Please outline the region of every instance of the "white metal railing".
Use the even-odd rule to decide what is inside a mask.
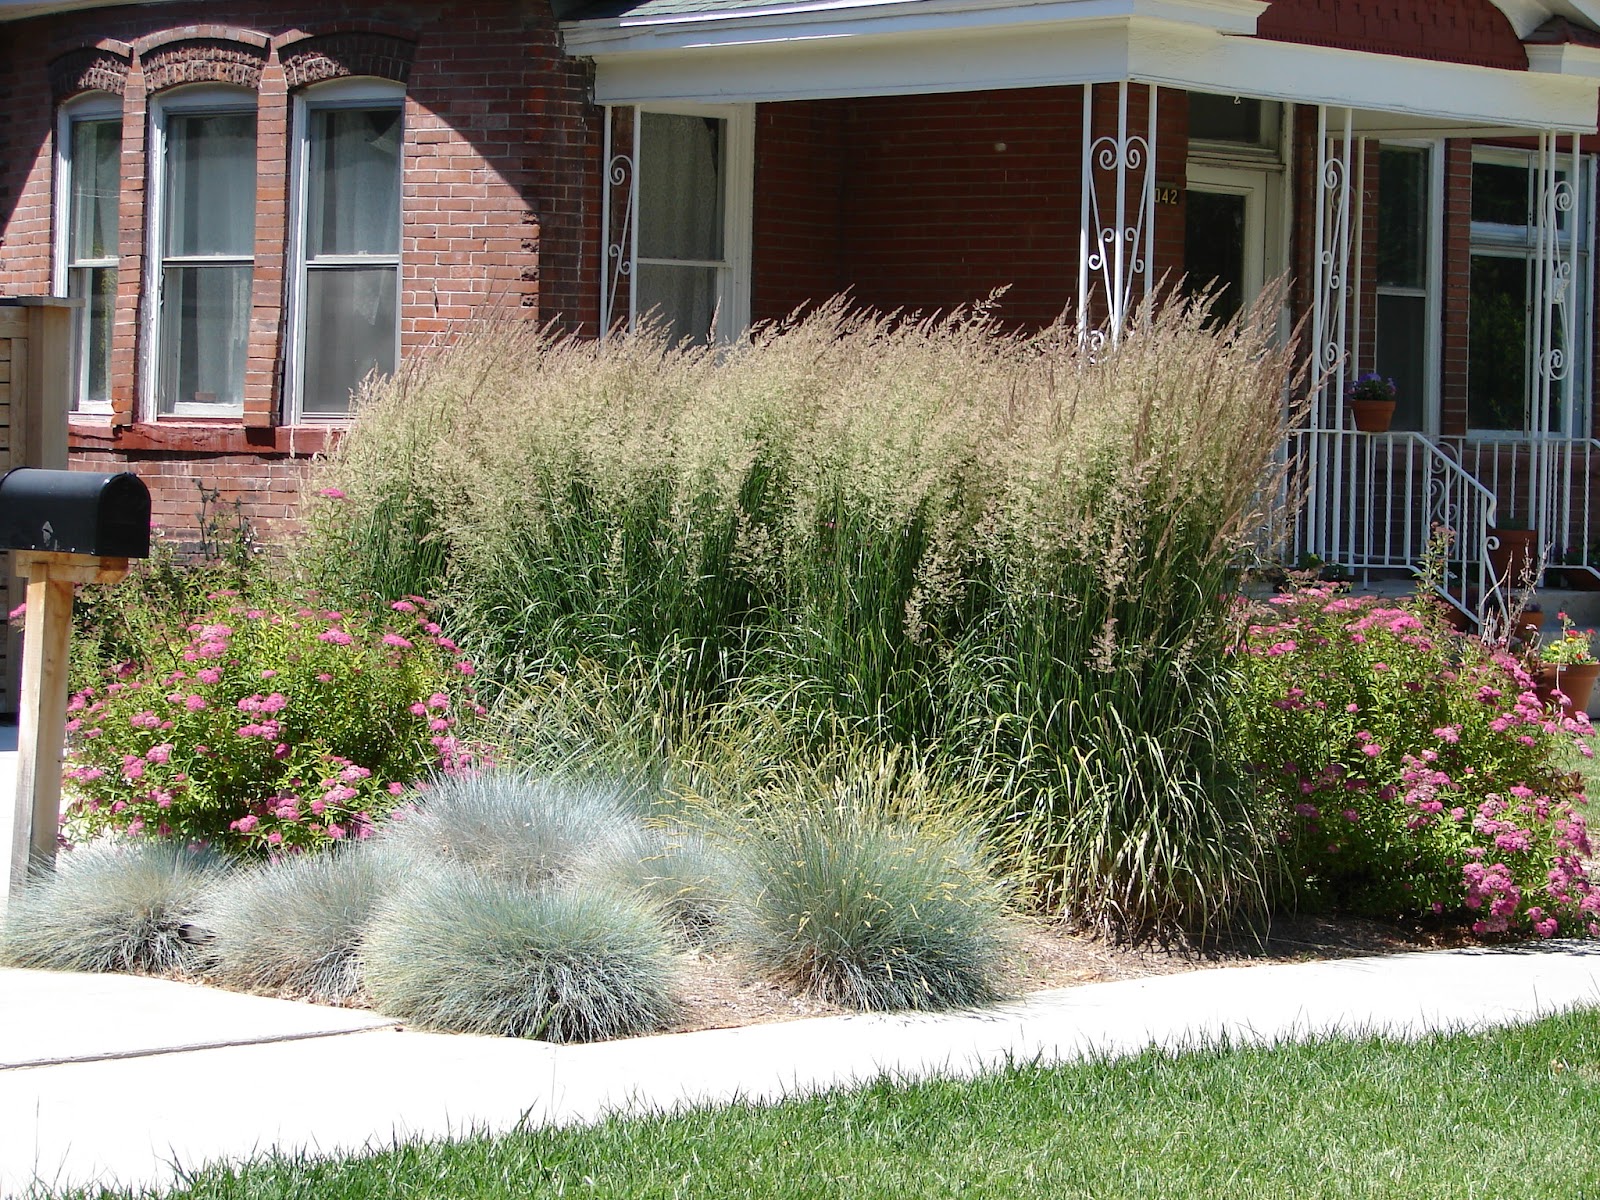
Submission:
[[[1509,435],[1502,439],[1464,438],[1440,439],[1445,449],[1495,496],[1502,520],[1539,532],[1539,549],[1546,564],[1600,578],[1600,547],[1595,544],[1600,513],[1596,507],[1594,485],[1600,481],[1600,440],[1552,435]]]
[[[1365,433],[1349,430],[1312,428],[1292,431],[1289,442],[1289,478],[1305,492],[1289,543],[1293,564],[1312,559],[1362,575],[1375,571],[1416,571],[1439,530],[1449,530],[1451,540],[1444,554],[1444,577],[1436,583],[1440,595],[1463,612],[1479,618],[1494,582],[1487,566],[1488,537],[1496,515],[1496,494],[1428,437],[1416,432]]]

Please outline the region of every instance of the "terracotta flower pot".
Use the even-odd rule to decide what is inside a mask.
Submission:
[[[1600,663],[1576,663],[1572,664],[1540,664],[1536,676],[1536,690],[1541,702],[1547,706],[1556,705],[1555,693],[1558,691],[1565,695],[1573,712],[1586,712],[1597,680],[1600,676]]]
[[[1543,612],[1524,610],[1517,618],[1514,628],[1514,634],[1521,640],[1526,642],[1539,635],[1543,624]]]
[[[1538,560],[1538,531],[1495,528],[1490,530],[1491,540],[1497,543],[1488,549],[1488,559],[1492,574],[1501,585],[1511,588],[1521,587],[1525,579],[1531,579]]]
[[[1352,399],[1350,403],[1356,430],[1367,433],[1384,433],[1389,431],[1396,406],[1396,400],[1374,400]]]

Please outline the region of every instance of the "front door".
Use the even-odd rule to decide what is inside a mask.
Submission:
[[[1269,256],[1267,236],[1271,175],[1265,170],[1192,162],[1188,165],[1185,222],[1185,291],[1192,294],[1209,289],[1215,293],[1212,312],[1218,321],[1230,319],[1255,300],[1265,281]]]

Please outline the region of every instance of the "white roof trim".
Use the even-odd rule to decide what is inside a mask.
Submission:
[[[1525,38],[1552,17],[1565,17],[1579,24],[1600,29],[1600,3],[1595,0],[1491,0],[1507,18],[1519,38]]]
[[[567,52],[585,57],[786,41],[803,38],[844,38],[896,36],[1137,18],[1165,21],[1210,32],[1253,34],[1260,15],[1270,6],[1263,0],[835,0],[804,0],[765,8],[703,13],[673,13],[568,22],[561,25]]]
[[[1230,36],[1169,22],[1127,17],[1076,22],[870,35],[830,32],[772,43],[711,38],[696,44],[596,57],[596,101],[626,104],[654,101],[753,102],[1072,85],[1126,79],[1185,89],[1345,107],[1371,113],[1373,127],[1440,133],[1538,130],[1595,131],[1597,88],[1594,78],[1541,71],[1513,71]]]
[[[1526,48],[1531,71],[1589,78],[1600,79],[1600,48],[1566,44],[1562,45],[1530,45]]]

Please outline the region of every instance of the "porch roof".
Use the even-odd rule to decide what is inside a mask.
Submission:
[[[596,99],[602,103],[730,103],[932,93],[1129,81],[1200,91],[1354,109],[1358,132],[1390,136],[1483,136],[1543,129],[1594,133],[1600,80],[1600,49],[1574,40],[1530,43],[1528,70],[1510,70],[1261,39],[1253,36],[1259,16],[1270,6],[1262,0],[595,0],[562,25],[567,50],[596,60]],[[1529,37],[1556,16],[1589,28],[1600,21],[1600,0],[1496,0],[1521,37]]]

